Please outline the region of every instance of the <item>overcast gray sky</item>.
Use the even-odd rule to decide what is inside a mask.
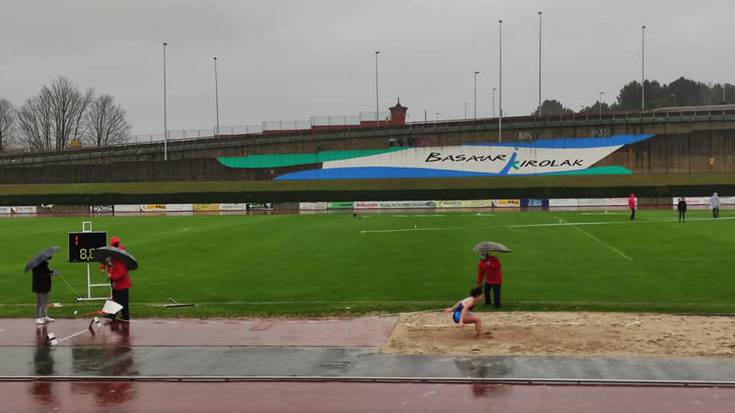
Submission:
[[[379,62],[381,110],[393,104],[398,96],[409,109],[409,120],[423,120],[425,110],[442,118],[463,118],[465,101],[473,108],[473,73],[478,69],[478,117],[491,113],[491,88],[498,86],[498,19],[503,19],[503,98],[506,115],[524,115],[533,111],[537,102],[538,52],[538,11],[543,11],[543,98],[556,98],[572,109],[595,102],[600,91],[606,91],[605,101],[613,101],[621,85],[640,76],[641,26],[646,24],[646,78],[669,82],[682,75],[707,82],[733,82],[735,25],[731,24],[735,3],[731,0],[514,0],[249,0],[136,0],[114,1],[88,0],[0,0],[0,94],[18,106],[57,76],[66,76],[82,88],[92,87],[98,92],[112,94],[125,109],[136,133],[159,133],[162,129],[162,41],[167,41],[168,123],[170,129],[209,128],[215,123],[213,57],[218,55],[221,125],[259,124],[263,120],[305,120],[314,115],[352,115],[375,109],[375,50],[380,50]]]

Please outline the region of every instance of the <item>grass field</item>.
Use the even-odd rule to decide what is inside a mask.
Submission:
[[[641,210],[637,221],[629,221],[626,211],[550,212],[435,212],[363,214],[360,219],[346,213],[315,215],[93,217],[94,229],[121,236],[124,244],[140,261],[140,269],[132,273],[131,308],[133,316],[201,316],[354,314],[424,310],[446,306],[465,296],[475,280],[478,257],[470,251],[477,241],[492,240],[503,242],[515,251],[502,256],[504,310],[646,311],[688,313],[735,313],[735,212],[724,210],[718,220],[712,220],[707,210],[692,210],[687,224],[677,224],[674,210]],[[82,218],[0,218],[0,316],[32,317],[34,297],[30,289],[30,275],[22,272],[24,265],[37,251],[53,244],[63,248],[51,263],[79,293],[86,293],[86,265],[67,263],[67,232],[80,230]],[[81,313],[98,308],[99,304],[74,304],[74,295],[60,277],[54,279],[51,301],[64,303],[64,308],[51,310],[51,316],[70,316],[75,309]],[[194,308],[164,309],[168,297],[199,304]],[[92,265],[96,282],[103,282],[96,265]]]

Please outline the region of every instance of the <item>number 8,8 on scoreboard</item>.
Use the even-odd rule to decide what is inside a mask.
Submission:
[[[68,233],[68,240],[69,262],[87,262],[95,261],[94,254],[94,249],[101,247],[106,246],[107,242],[107,232],[75,232],[71,233]]]

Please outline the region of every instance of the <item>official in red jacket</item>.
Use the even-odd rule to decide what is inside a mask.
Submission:
[[[484,289],[485,305],[491,305],[490,293],[492,290],[492,299],[493,303],[496,308],[501,306],[501,295],[502,275],[501,264],[498,258],[489,254],[481,255],[481,259],[479,263],[476,284],[478,287],[482,285],[484,280]]]
[[[107,274],[111,281],[112,287],[112,300],[119,304],[123,307],[121,311],[122,320],[129,320],[129,290],[132,285],[127,266],[122,261],[111,258],[107,261]],[[125,250],[121,243],[120,238],[115,236],[111,238],[111,246]]]

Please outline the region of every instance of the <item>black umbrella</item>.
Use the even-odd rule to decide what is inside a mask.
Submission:
[[[111,258],[122,261],[124,263],[128,270],[134,270],[138,268],[138,264],[135,258],[129,253],[125,250],[119,248],[108,246],[110,247],[101,247],[96,249],[94,254],[95,260],[99,261],[104,263],[108,257]]]
[[[58,247],[50,247],[45,250],[40,252],[30,261],[27,264],[24,272],[28,272],[53,256],[53,255],[62,249]]]

